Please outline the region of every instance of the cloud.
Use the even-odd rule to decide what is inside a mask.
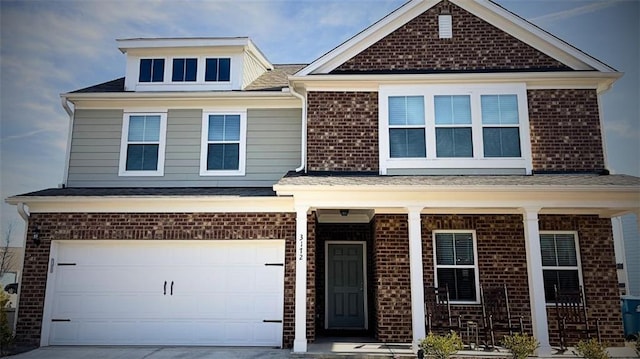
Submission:
[[[578,16],[595,12],[606,8],[615,6],[619,3],[623,2],[625,0],[609,0],[605,1],[602,1],[582,6],[539,16],[527,20],[535,23],[540,23],[557,21],[564,20]]]

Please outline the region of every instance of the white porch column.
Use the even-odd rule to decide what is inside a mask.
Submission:
[[[302,353],[307,351],[306,324],[306,315],[307,305],[306,300],[307,292],[307,213],[308,207],[304,206],[296,206],[296,265],[295,288],[295,325],[293,349],[294,352]]]
[[[548,357],[552,354],[552,349],[550,345],[547,315],[542,266],[542,259],[540,245],[539,235],[538,213],[541,208],[523,208],[523,217],[525,241],[530,299],[530,304],[532,319],[533,336],[537,339],[540,344],[536,355]]]
[[[424,285],[423,272],[422,249],[421,222],[421,218],[420,213],[422,208],[417,207],[409,208],[408,219],[409,250],[410,268],[411,302],[413,345],[414,350],[417,350],[419,341],[426,336],[425,323],[424,298]]]

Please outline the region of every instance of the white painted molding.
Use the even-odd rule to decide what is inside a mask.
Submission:
[[[307,305],[306,301],[307,279],[307,212],[309,208],[306,206],[296,206],[296,226],[295,255],[296,270],[295,277],[295,317],[294,321],[295,325],[294,335],[293,352],[300,353],[307,352],[306,323]]]
[[[419,341],[426,336],[425,321],[424,296],[423,256],[422,249],[421,222],[421,207],[410,207],[408,214],[408,223],[410,270],[411,302],[412,330],[413,335],[412,342],[413,349],[417,352]]]

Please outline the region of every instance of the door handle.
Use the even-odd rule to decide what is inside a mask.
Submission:
[[[171,281],[170,294],[171,295],[173,295],[173,291],[174,281]]]
[[[166,291],[167,287],[166,289],[167,285],[167,281],[164,281],[164,290],[163,295],[166,295]]]

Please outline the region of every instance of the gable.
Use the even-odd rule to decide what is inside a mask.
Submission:
[[[405,73],[515,71],[568,71],[570,67],[538,50],[491,24],[450,2],[440,2],[356,55],[335,69],[330,73],[378,73],[401,72]],[[439,38],[438,16],[443,12],[452,14],[452,38]]]

